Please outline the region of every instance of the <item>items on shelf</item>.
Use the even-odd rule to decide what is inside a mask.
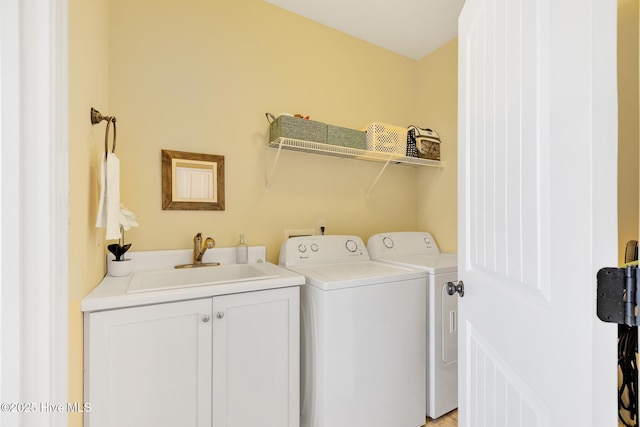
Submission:
[[[438,133],[431,129],[423,129],[411,124],[409,127],[409,135],[413,135],[415,139],[416,150],[417,152],[415,157],[440,161],[440,139]]]
[[[378,122],[372,122],[362,129],[358,130],[322,123],[317,121],[309,120],[309,116],[304,117],[300,114],[292,115],[288,113],[277,114],[265,113],[270,125],[269,145],[282,148],[285,140],[284,148],[317,151],[325,154],[365,156],[367,160],[385,161],[392,158],[417,158],[440,162],[440,138],[434,130],[420,128],[414,125],[404,127]],[[348,149],[361,150],[357,152],[352,152]]]

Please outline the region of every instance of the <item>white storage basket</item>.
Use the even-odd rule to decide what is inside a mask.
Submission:
[[[395,154],[399,156],[406,156],[407,128],[398,126],[376,122],[372,122],[364,129],[366,132],[366,149],[371,151],[382,152],[391,154]]]

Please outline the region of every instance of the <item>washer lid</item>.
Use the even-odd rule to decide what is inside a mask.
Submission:
[[[445,253],[441,253],[438,255],[412,255],[394,256],[382,257],[375,259],[378,261],[386,262],[394,265],[409,268],[415,268],[427,271],[428,274],[436,274],[453,272],[457,272],[457,254]]]
[[[294,267],[287,267],[292,271],[305,276],[307,284],[317,287],[323,290],[334,290],[353,287],[401,281],[413,279],[424,279],[425,275],[424,271],[404,267],[396,266],[374,261],[364,261],[362,262],[331,264]]]

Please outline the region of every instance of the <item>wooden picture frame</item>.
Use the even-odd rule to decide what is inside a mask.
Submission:
[[[224,156],[168,150],[162,149],[162,210],[225,210]]]

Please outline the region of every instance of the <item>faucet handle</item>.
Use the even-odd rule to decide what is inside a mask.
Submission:
[[[207,249],[211,249],[215,247],[215,241],[213,238],[209,237],[207,237],[205,241],[203,247],[204,245]]]

